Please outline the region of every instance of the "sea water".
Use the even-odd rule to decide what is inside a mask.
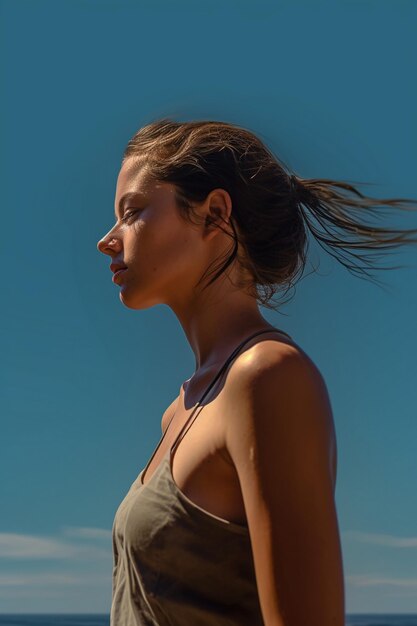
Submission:
[[[110,626],[110,618],[108,614],[2,614],[0,617],[0,626]],[[345,626],[417,626],[417,614],[346,614]]]

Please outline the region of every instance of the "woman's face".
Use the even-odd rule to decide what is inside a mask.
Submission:
[[[203,235],[203,230],[181,218],[175,202],[175,188],[173,184],[147,181],[145,168],[138,167],[136,160],[131,158],[123,164],[118,176],[115,200],[116,217],[114,226],[97,244],[98,250],[111,257],[111,262],[126,265],[127,269],[115,276],[114,280],[120,288],[120,298],[125,305],[134,309],[142,309],[161,303],[172,305],[179,304],[189,297],[195,285],[210,262],[214,246],[205,244],[209,238]]]

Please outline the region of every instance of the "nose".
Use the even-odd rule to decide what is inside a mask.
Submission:
[[[102,239],[98,241],[97,246],[96,245],[98,251],[108,255],[114,254],[114,251],[120,246],[120,242],[113,236],[106,235]]]

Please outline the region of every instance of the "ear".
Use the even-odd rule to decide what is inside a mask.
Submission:
[[[212,237],[219,233],[226,231],[232,233],[233,233],[230,223],[230,218],[232,210],[232,201],[229,193],[220,187],[211,191],[208,195],[202,207],[203,215],[205,219],[205,224],[203,236],[208,237]]]

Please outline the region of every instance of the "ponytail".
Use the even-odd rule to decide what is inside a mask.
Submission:
[[[405,211],[415,210],[417,206],[416,200],[399,198],[391,199],[378,199],[364,195],[352,185],[344,182],[327,179],[303,179],[290,175],[290,192],[302,215],[306,226],[324,250],[333,256],[351,272],[361,277],[365,274],[371,276],[367,268],[350,262],[342,253],[344,251],[352,257],[362,260],[368,267],[372,266],[374,270],[397,269],[405,266],[383,267],[376,267],[371,260],[372,255],[352,253],[348,249],[381,250],[389,250],[406,244],[417,243],[417,239],[411,236],[417,233],[417,229],[397,229],[365,224],[363,220],[371,213],[381,218],[381,209],[392,207]],[[348,234],[351,238],[341,237],[335,228]],[[343,189],[352,195],[341,194],[335,188]],[[322,231],[315,227],[312,218],[321,225]],[[360,219],[354,218],[356,213]],[[373,280],[381,285],[381,281]],[[414,208],[407,206],[415,204]]]

